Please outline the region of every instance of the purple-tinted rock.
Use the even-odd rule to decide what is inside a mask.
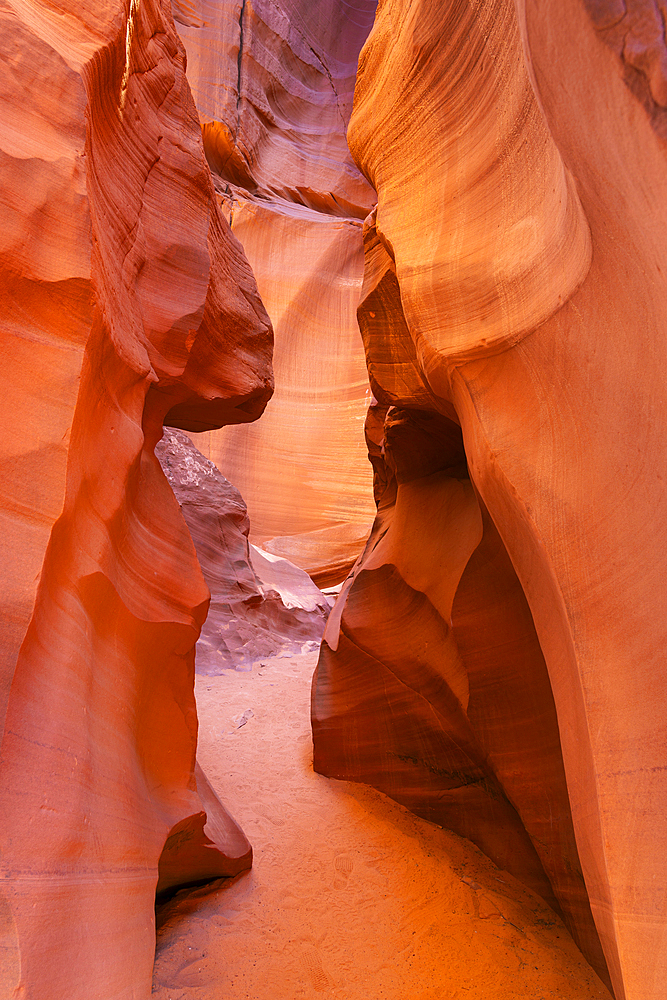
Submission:
[[[184,432],[167,427],[155,451],[179,503],[193,540],[204,577],[211,592],[209,612],[197,645],[196,670],[202,674],[219,674],[222,670],[244,668],[263,657],[301,652],[320,643],[329,610],[327,599],[305,572],[286,560],[251,545],[248,540],[250,524],[245,503],[239,492],[208,459],[203,456]]]

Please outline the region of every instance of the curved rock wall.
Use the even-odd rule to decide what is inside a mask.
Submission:
[[[2,487],[0,540],[3,570],[0,584],[2,603],[0,720],[4,714],[17,654],[31,615],[37,579],[51,528],[62,507],[68,439],[84,348],[92,320],[90,281],[90,221],[85,181],[85,90],[80,77],[51,45],[28,27],[10,5],[0,5],[0,196],[2,207],[0,258],[3,309],[1,315],[4,377],[2,399]],[[26,101],[26,95],[34,86],[34,99]]]
[[[5,550],[2,697],[8,704],[1,763],[3,986],[30,999],[147,998],[150,992],[154,891],[247,868],[251,848],[195,763],[194,647],[210,601],[190,535],[154,452],[164,423],[190,432],[246,495],[258,541],[307,568],[322,584],[342,580],[364,541],[370,522],[370,472],[360,434],[364,416],[378,510],[371,536],[330,618],[313,691],[316,767],[333,776],[369,781],[422,814],[465,835],[560,910],[588,958],[620,1000],[662,1000],[667,973],[664,945],[665,815],[664,596],[665,251],[667,180],[662,132],[664,48],[657,18],[662,4],[597,2],[384,0],[361,58],[349,157],[344,140],[359,52],[372,23],[374,3],[172,0],[103,0],[83,6],[8,0],[0,3],[0,194],[4,418],[0,537]],[[272,392],[270,315],[277,332],[276,367],[281,387],[258,429],[245,426],[262,412]],[[353,313],[358,305],[372,400]]]
[[[147,998],[151,991],[155,891],[206,877],[234,874],[250,864],[250,846],[195,765],[197,722],[193,691],[194,647],[210,601],[188,530],[154,452],[165,419],[190,429],[252,419],[261,413],[272,391],[272,331],[244,254],[217,205],[170,9],[161,0],[66,7],[18,1],[2,7],[7,129],[3,136],[3,200],[15,205],[0,261],[6,290],[4,397],[11,410],[6,439],[6,543],[14,575],[4,580],[12,610],[5,648],[8,674],[16,660],[7,711],[1,768],[4,964],[3,989],[30,998]],[[35,87],[35,108],[23,119],[18,93]]]
[[[659,1000],[666,981],[665,884],[665,708],[661,682],[666,616],[664,577],[665,367],[667,184],[665,150],[645,109],[625,86],[622,65],[598,37],[581,0],[441,4],[384,0],[361,59],[349,141],[356,160],[378,191],[378,212],[367,221],[365,285],[359,315],[374,396],[367,429],[379,508],[371,539],[329,620],[312,695],[316,768],[327,774],[371,782],[430,818],[459,830],[559,906],[588,958],[603,978],[610,974],[617,1000]]]
[[[255,0],[217,5],[177,1],[173,10],[188,52],[188,72],[202,125],[205,147],[221,202],[254,270],[261,296],[274,325],[276,392],[260,425],[214,432],[199,446],[239,488],[248,505],[253,541],[303,567],[322,586],[341,582],[360,551],[372,523],[371,479],[361,432],[368,401],[367,378],[355,315],[363,274],[362,223],[376,196],[349,156],[345,132],[351,109],[358,53],[372,23],[375,0],[360,0],[352,6],[335,0],[315,6],[292,0],[278,4]]]

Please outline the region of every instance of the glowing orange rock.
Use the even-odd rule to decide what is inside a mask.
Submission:
[[[357,162],[378,190],[377,214],[367,222],[365,287],[359,314],[374,395],[387,411],[370,420],[369,435],[380,507],[369,544],[329,621],[314,690],[315,760],[320,771],[371,781],[417,810],[457,828],[547,896],[554,894],[584,952],[603,977],[607,966],[617,1000],[661,1000],[667,979],[665,879],[667,786],[663,653],[667,620],[664,585],[665,370],[667,175],[659,125],[660,79],[649,67],[653,105],[639,103],[623,81],[627,70],[598,37],[581,1],[459,4],[387,0],[361,57],[350,143]],[[628,5],[627,31],[640,35],[637,7]]]
[[[153,451],[165,418],[180,425],[213,427],[259,415],[271,393],[271,328],[243,253],[218,209],[184,70],[184,56],[167,3],[145,0],[126,11],[124,4],[50,7],[37,2],[3,7],[3,44],[12,50],[2,87],[48,79],[58,102],[40,95],[23,124],[16,96],[3,107],[14,130],[5,132],[1,182],[10,193],[17,178],[33,178],[17,201],[3,248],[5,362],[17,361],[18,377],[6,362],[7,402],[19,400],[5,437],[7,502],[3,506],[12,575],[5,581],[13,611],[5,646],[10,669],[22,637],[7,710],[0,777],[6,989],[36,1000],[150,996],[154,941],[154,899],[160,866],[160,888],[200,878],[234,874],[250,864],[250,845],[195,767],[197,722],[193,691],[194,646],[210,600],[187,528]],[[48,153],[35,158],[38,138]]]
[[[3,717],[17,655],[32,612],[38,576],[52,525],[62,509],[69,428],[76,398],[84,346],[93,320],[90,281],[90,220],[85,189],[85,91],[80,77],[61,56],[5,5],[0,11],[0,194],[3,207],[0,234],[1,331],[3,380],[0,450],[2,473],[0,519],[2,626],[0,632],[0,721]]]
[[[213,432],[198,446],[240,490],[248,506],[253,541],[307,570],[320,586],[342,581],[362,548],[372,522],[371,478],[361,432],[368,400],[365,364],[355,316],[363,275],[362,220],[375,202],[375,194],[350,157],[345,132],[350,113],[359,50],[372,22],[375,2],[361,0],[352,6],[339,0],[313,5],[302,0],[288,0],[278,5],[266,0],[216,4],[178,0],[175,15],[188,52],[188,74],[202,124],[205,148],[220,198],[253,269],[263,301],[275,329],[276,392],[260,424]]]

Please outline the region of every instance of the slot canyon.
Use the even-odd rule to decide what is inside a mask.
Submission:
[[[667,482],[667,0],[0,0],[0,339],[2,363],[0,718],[0,1000],[571,1000],[667,1000]]]

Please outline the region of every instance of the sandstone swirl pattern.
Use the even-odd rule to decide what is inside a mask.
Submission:
[[[11,206],[1,248],[3,308],[4,462],[3,538],[12,572],[2,579],[11,613],[3,642],[5,691],[14,670],[2,749],[3,988],[31,999],[148,998],[151,989],[155,890],[185,881],[237,872],[250,864],[250,845],[195,766],[197,721],[193,690],[194,646],[210,600],[188,531],[154,453],[165,418],[174,424],[214,427],[259,416],[272,392],[272,331],[244,254],[217,205],[170,8],[160,0],[52,5],[19,0],[1,6],[3,55],[2,203]],[[35,99],[23,113],[27,92]]]
[[[377,211],[367,219],[365,280],[359,314],[374,397],[366,426],[379,510],[370,540],[329,620],[313,690],[315,766],[325,774],[371,782],[423,815],[463,833],[561,909],[583,951],[620,1000],[660,1000],[667,982],[665,881],[666,733],[663,669],[665,641],[665,369],[667,186],[665,151],[648,115],[623,82],[623,68],[599,38],[581,0],[482,3],[384,0],[362,54],[349,136],[353,156],[379,193]]]
[[[275,331],[276,392],[260,424],[215,432],[197,445],[240,490],[248,506],[253,541],[305,568],[321,586],[342,581],[362,547],[373,519],[370,472],[363,443],[363,422],[368,402],[368,385],[356,317],[363,272],[362,221],[374,203],[376,195],[349,156],[345,133],[351,109],[358,53],[373,21],[375,0],[330,0],[316,5],[302,0],[225,0],[224,4],[195,0],[174,0],[174,16],[188,53],[188,73],[202,126],[206,153],[223,207],[250,261]]]

